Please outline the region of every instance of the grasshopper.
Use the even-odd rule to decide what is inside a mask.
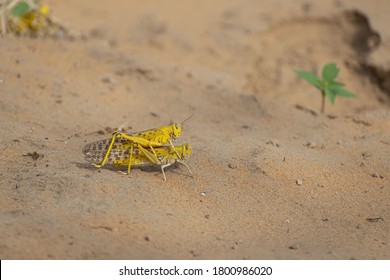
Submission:
[[[124,174],[129,174],[131,166],[136,167],[152,166],[156,165],[160,166],[165,180],[166,182],[166,175],[163,169],[177,162],[186,166],[190,174],[192,174],[191,170],[183,160],[183,159],[191,155],[191,147],[188,143],[183,145],[174,147],[174,152],[170,146],[156,147],[153,153],[149,150],[141,146],[132,150],[133,145],[130,145],[130,148],[125,146],[125,148],[112,149],[108,157],[105,154],[105,150],[98,146],[94,145],[86,146],[83,150],[86,160],[92,162],[100,161],[104,157],[108,163],[112,164],[116,167],[124,166],[128,166],[128,171]]]
[[[180,158],[180,154],[176,151],[172,142],[172,139],[177,139],[180,135],[182,130],[181,125],[190,118],[193,116],[191,115],[181,123],[174,123],[170,125],[135,133],[127,134],[117,131],[112,134],[111,138],[102,140],[86,145],[83,150],[97,149],[93,147],[96,146],[101,150],[105,147],[106,149],[106,153],[100,164],[93,163],[94,167],[100,168],[104,166],[109,156],[112,149],[125,149],[130,148],[130,156],[132,155],[134,148],[138,148],[142,152],[147,151],[143,148],[149,148],[152,152],[152,154],[145,152],[145,156],[152,162],[159,162],[154,148],[163,146],[168,142],[173,152]],[[128,174],[130,171],[131,165],[129,161],[128,170]]]

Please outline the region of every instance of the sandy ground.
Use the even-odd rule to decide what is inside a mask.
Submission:
[[[0,39],[0,259],[390,259],[390,34],[389,23],[390,5],[387,0],[365,1],[275,1],[183,0],[107,1],[47,1],[54,15],[67,24],[71,31],[84,36],[74,39],[36,39],[11,36]],[[151,170],[133,170],[129,177],[109,168],[98,170],[86,162],[81,151],[85,144],[109,137],[111,129],[122,127],[129,131],[138,131],[182,121],[191,115],[191,119],[183,125],[183,132],[177,144],[190,143],[194,150],[187,162],[195,175],[191,178],[183,166],[166,168],[166,183],[158,168]],[[342,69],[339,79],[360,96],[356,99],[337,99],[334,107],[327,103],[326,114],[319,114],[320,96],[315,89],[296,76],[292,69],[319,71],[327,62],[335,62]]]

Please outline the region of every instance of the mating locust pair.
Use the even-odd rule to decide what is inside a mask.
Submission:
[[[127,166],[127,172],[121,172],[129,175],[131,167],[160,166],[166,182],[165,168],[177,162],[183,164],[188,170],[191,175],[192,173],[188,166],[183,160],[191,154],[191,148],[190,144],[184,144],[180,146],[174,146],[172,141],[180,136],[181,132],[181,123],[174,123],[170,125],[131,134],[127,134],[117,131],[113,133],[110,139],[106,139],[87,144],[82,151],[87,161],[92,162],[95,167],[99,168],[103,167],[106,163],[112,164],[116,167]]]

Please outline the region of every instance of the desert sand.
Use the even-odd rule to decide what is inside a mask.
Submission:
[[[390,9],[389,0],[282,1],[262,0],[130,1],[54,0],[44,1],[75,36],[71,38],[30,38],[11,35],[0,39],[0,259],[390,259]],[[192,178],[182,164],[166,168],[166,182],[158,168],[135,169],[127,176],[112,168],[97,169],[84,159],[82,148],[88,143],[107,138],[113,130],[140,131],[182,121],[191,115],[175,144],[191,143],[193,152],[186,162],[194,173]],[[341,71],[338,79],[359,97],[355,99],[337,98],[334,106],[327,101],[324,115],[320,113],[320,93],[296,75],[294,68],[320,73],[322,66],[330,62],[336,63]]]

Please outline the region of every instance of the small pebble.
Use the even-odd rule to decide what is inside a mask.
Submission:
[[[368,152],[363,152],[362,155],[364,159],[370,158],[372,155],[372,153]]]
[[[278,148],[281,146],[278,140],[275,140],[271,139],[267,141],[266,144],[269,144],[275,147],[279,147]]]
[[[371,176],[375,178],[379,178],[383,179],[385,177],[383,175],[379,174],[376,172],[372,173]]]
[[[300,179],[296,179],[296,183],[298,186],[302,186],[303,185],[303,181]]]
[[[229,163],[228,167],[232,169],[236,169],[237,167],[237,165],[232,163]]]
[[[107,83],[112,85],[116,85],[117,84],[116,80],[111,77],[110,75],[107,75],[101,78],[102,82]]]
[[[372,177],[377,178],[379,177],[379,174],[375,172],[371,174]]]
[[[316,147],[318,145],[314,142],[307,142],[306,145],[306,147],[311,148],[312,148],[312,149]]]

